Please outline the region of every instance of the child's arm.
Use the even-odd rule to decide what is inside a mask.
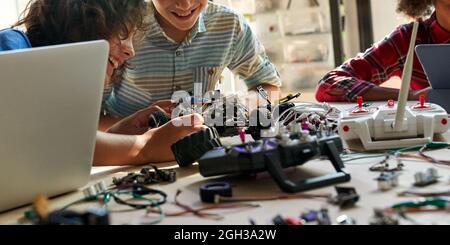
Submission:
[[[99,126],[98,125],[98,130],[102,132],[105,132],[114,125],[120,122],[123,118],[114,117],[106,115],[100,115]]]
[[[94,158],[94,165],[100,166],[111,165],[139,165],[151,163],[174,161],[174,156],[170,147],[179,140],[188,135],[206,128],[203,118],[199,114],[194,114],[175,119],[160,128],[152,129],[141,135],[122,135],[99,132],[97,134],[96,144]]]
[[[281,80],[278,72],[275,66],[271,63],[264,50],[264,48],[252,31],[245,19],[241,16],[239,29],[237,32],[237,36],[236,41],[233,46],[233,57],[228,67],[232,71],[243,79],[249,88],[255,88],[259,85],[264,85],[264,88],[270,91],[274,90],[278,90],[281,85]]]
[[[122,118],[100,115],[99,131],[117,134],[134,135],[139,135],[144,133],[149,130],[149,118],[152,113],[159,111],[163,111],[170,118],[171,113],[176,104],[170,100],[164,100],[153,104],[145,109],[140,110],[133,114],[125,118]]]
[[[94,165],[98,166],[113,165],[122,165],[141,164],[145,164],[138,158],[139,152],[145,147],[145,142],[149,140],[148,135],[131,136],[127,135],[123,135],[111,134],[98,131],[97,134],[94,158]]]
[[[339,67],[325,75],[325,76],[319,83],[316,92],[316,99],[319,101],[354,101],[357,96],[364,96],[365,100],[381,100],[396,99],[398,96],[398,89],[378,87],[394,75],[401,75],[403,64],[407,53],[411,30],[410,25],[399,26],[389,37],[370,48],[364,53],[348,61]],[[416,98],[415,94],[412,90],[410,93],[410,99]]]

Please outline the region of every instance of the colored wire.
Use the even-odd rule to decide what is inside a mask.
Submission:
[[[399,209],[389,208],[384,209],[385,212],[388,213],[421,213],[440,212],[449,212],[450,210],[448,207],[442,208],[436,208],[422,207],[416,208],[412,207],[414,208],[403,208]]]
[[[59,210],[62,211],[66,210],[75,205],[87,202],[93,201],[97,201],[97,197],[94,198],[96,199],[91,199],[94,197],[89,197],[91,198],[84,198],[73,202],[68,204]]]
[[[141,225],[155,225],[160,223],[165,219],[166,215],[162,208],[160,207],[162,206],[158,206],[154,208],[158,209],[157,210],[159,214],[159,218],[156,219],[152,221],[148,222],[142,222]],[[147,217],[149,213],[147,211]]]
[[[410,154],[401,152],[397,155],[398,157],[411,158],[425,161],[440,165],[450,166],[450,161],[448,160],[439,160],[424,153],[426,152],[426,151],[431,149],[432,150],[445,148],[449,146],[450,144],[445,142],[435,142],[424,145],[420,148],[418,152],[419,155]]]
[[[375,156],[370,156],[358,157],[347,159],[343,159],[343,162],[346,163],[359,160],[368,159],[378,158],[382,157],[386,157],[386,155],[373,155]]]
[[[253,197],[249,196],[245,197],[221,197],[221,195],[218,199],[219,202],[237,202],[258,201],[262,201],[279,200],[300,199],[306,199],[321,198],[328,199],[332,196],[329,194],[313,194],[300,193],[296,194],[292,194],[280,195],[261,197]]]
[[[145,209],[151,207],[157,207],[162,205],[166,203],[167,199],[167,194],[159,190],[148,188],[142,185],[134,185],[132,188],[132,199],[128,200],[125,200],[120,197],[120,195],[131,193],[129,191],[123,192],[119,191],[111,194],[116,203],[129,206],[136,209]],[[152,199],[145,197],[149,195],[157,195],[161,198],[157,199]],[[146,203],[131,202],[132,200],[143,201]]]
[[[435,197],[446,196],[450,196],[450,191],[436,192],[426,192],[422,193],[420,192],[416,192],[412,190],[410,191],[405,191],[398,194],[400,196],[410,196],[427,197]]]
[[[409,147],[392,149],[388,151],[372,150],[358,151],[349,153],[345,153],[340,156],[344,158],[352,155],[372,153],[380,153],[384,152],[386,153],[381,155],[365,156],[347,159],[342,160],[347,163],[348,162],[364,159],[370,159],[374,158],[385,157],[388,155],[394,155],[397,157],[413,158],[430,162],[446,165],[450,165],[450,161],[443,161],[435,159],[429,156],[424,153],[427,149],[441,149],[450,146],[450,144],[445,142],[434,142],[423,145],[418,145]],[[412,154],[404,153],[413,150],[419,150],[419,156]]]
[[[221,220],[225,218],[217,213],[209,213],[204,211],[223,209],[227,209],[250,208],[254,208],[259,207],[259,205],[251,204],[239,204],[229,205],[219,204],[211,205],[207,207],[197,208],[193,208],[187,205],[183,204],[179,201],[179,197],[183,191],[178,190],[175,196],[175,205],[185,210],[184,211],[174,212],[170,213],[166,211],[166,217],[176,217],[185,215],[189,214],[193,214],[201,218],[216,220]],[[159,212],[153,208],[148,208],[147,211],[149,213],[154,213]]]
[[[145,209],[150,207],[160,209],[161,205],[165,204],[167,199],[167,195],[163,192],[158,190],[147,188],[143,186],[139,185],[138,186],[134,185],[132,190],[119,190],[114,192],[110,191],[104,192],[72,202],[60,209],[61,212],[75,205],[87,202],[98,201],[102,197],[102,201],[105,206],[105,208],[110,201],[112,197],[118,205],[125,205],[131,207],[135,209]],[[144,197],[147,195],[155,195],[153,194],[160,195],[161,198],[155,199]],[[128,200],[123,199],[120,197],[126,195],[130,195],[132,198]],[[163,219],[164,213],[160,210],[160,218]],[[132,200],[139,201],[144,201],[145,203],[132,202]]]

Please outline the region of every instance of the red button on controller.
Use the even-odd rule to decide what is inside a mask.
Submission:
[[[367,109],[363,108],[363,97],[361,96],[359,96],[357,97],[358,109],[352,111],[353,114],[356,114],[367,113],[370,111]]]

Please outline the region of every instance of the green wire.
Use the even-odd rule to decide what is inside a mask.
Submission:
[[[359,157],[348,159],[342,161],[346,163],[358,160],[366,159],[370,159],[382,157],[384,157],[387,155],[374,155],[376,156],[371,156]]]
[[[94,196],[92,196],[78,200],[68,204],[62,208],[61,207],[60,211],[64,211],[72,206],[86,202],[95,201],[101,196],[103,196],[103,200],[105,204],[109,203],[111,199],[112,193],[108,192],[104,192],[106,193],[100,193]],[[166,218],[165,214],[160,205],[156,205],[155,208],[157,208],[159,212],[160,215],[159,215],[158,219],[155,220],[148,223],[143,224],[146,225],[155,225],[160,223]],[[146,200],[152,203],[155,203],[155,201],[141,196],[133,196],[134,198]],[[122,194],[131,194],[134,192],[128,191],[118,191],[114,194],[124,195]]]
[[[408,201],[395,204],[390,207],[394,209],[409,208],[418,208],[427,206],[431,206],[439,208],[443,208],[448,207],[449,203],[449,199],[448,198],[436,197],[432,197],[428,198],[424,198],[420,199],[417,201]]]
[[[418,150],[424,147],[424,146],[428,149],[440,149],[445,148],[450,146],[450,144],[446,142],[432,142],[425,145],[418,145],[409,147],[401,148],[397,148],[390,150],[385,151],[381,150],[369,150],[359,151],[348,153],[341,154],[343,158],[344,157],[358,154],[377,153],[384,153],[382,152],[386,153],[382,155],[368,156],[354,158],[343,160],[343,162],[347,162],[359,160],[364,159],[369,159],[382,157],[386,157],[386,154],[393,154],[410,151],[413,150]]]
[[[86,202],[96,201],[100,195],[102,195],[103,194],[98,194],[98,195],[85,198],[81,199],[78,200],[68,204],[59,210],[59,211],[63,211],[77,204],[80,204]]]
[[[166,217],[164,212],[161,207],[161,206],[160,207],[159,205],[155,207],[158,209],[160,215],[158,219],[155,220],[148,223],[144,223],[141,225],[155,225],[161,223]]]

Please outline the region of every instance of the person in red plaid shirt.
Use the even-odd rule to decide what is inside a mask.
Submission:
[[[343,102],[355,101],[358,96],[363,96],[365,100],[371,101],[395,99],[398,97],[398,89],[382,87],[378,86],[395,76],[401,77],[407,54],[411,37],[413,27],[413,23],[398,26],[393,32],[380,42],[375,44],[363,54],[360,54],[329,73],[319,82],[316,92],[316,99],[321,102],[325,101],[332,102],[338,101]],[[399,0],[398,11],[403,13],[410,17],[417,19],[432,13],[431,17],[423,21],[421,19],[416,44],[435,44],[450,43],[450,0]],[[417,100],[419,95],[428,93],[429,87],[429,83],[426,75],[416,55],[415,58],[409,96],[409,100]]]

